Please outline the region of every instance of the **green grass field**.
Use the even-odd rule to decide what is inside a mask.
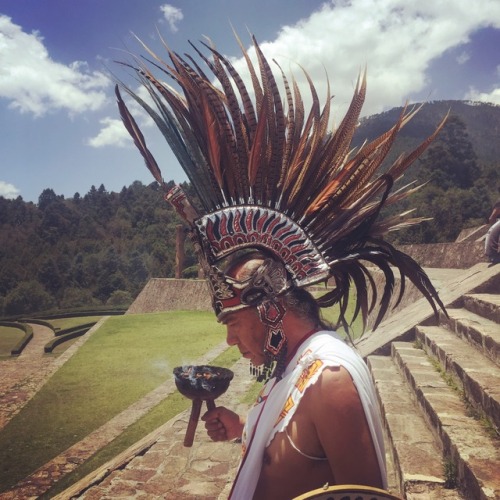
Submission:
[[[0,360],[3,358],[7,358],[11,356],[11,351],[16,345],[22,339],[24,335],[23,331],[17,328],[8,327],[4,326],[0,326]]]
[[[172,376],[172,370],[175,366],[191,362],[225,339],[224,327],[216,322],[211,312],[172,312],[144,315],[131,315],[111,317],[78,351],[66,364],[62,366],[25,407],[8,424],[0,433],[0,492],[10,487],[123,410]]]

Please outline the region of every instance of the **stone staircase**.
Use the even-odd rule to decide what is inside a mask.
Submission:
[[[496,277],[485,284],[478,293],[469,293],[462,295],[448,306],[448,316],[441,312],[438,320],[426,318],[406,334],[403,341],[397,340],[390,343],[390,352],[366,357],[375,381],[385,423],[390,490],[406,499],[500,499],[500,294],[500,268]]]

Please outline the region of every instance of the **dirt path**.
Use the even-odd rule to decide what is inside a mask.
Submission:
[[[44,353],[44,347],[55,335],[50,328],[36,324],[31,324],[33,331],[33,337],[20,355],[1,362],[0,367],[1,380],[0,391],[0,430],[4,427],[37,392],[57,369],[66,362],[103,322],[107,318],[103,318],[90,330],[76,341],[63,353],[59,356],[48,355]]]

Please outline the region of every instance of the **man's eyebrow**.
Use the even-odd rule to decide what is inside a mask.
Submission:
[[[221,320],[221,323],[225,325],[226,324],[232,319],[234,318],[234,314],[228,313],[230,314],[225,315]]]

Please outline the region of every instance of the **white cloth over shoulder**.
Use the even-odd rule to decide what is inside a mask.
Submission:
[[[322,371],[327,367],[342,366],[349,372],[358,391],[370,430],[377,456],[384,487],[387,488],[386,480],[385,455],[380,413],[371,377],[368,368],[359,354],[342,340],[336,333],[328,331],[320,331],[305,340],[294,357],[289,363],[282,379],[278,382],[273,378],[265,385],[255,405],[249,413],[242,438],[243,446],[243,458],[231,494],[232,499],[243,500],[252,499],[260,474],[264,452],[276,433],[284,430],[293,416],[306,389],[317,381]]]

